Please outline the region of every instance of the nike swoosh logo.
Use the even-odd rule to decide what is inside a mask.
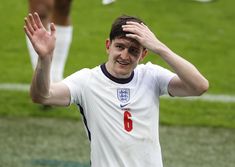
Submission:
[[[122,108],[128,105],[129,103],[125,104],[122,105],[121,103],[120,106]]]

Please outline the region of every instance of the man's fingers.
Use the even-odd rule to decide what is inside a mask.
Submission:
[[[30,23],[33,29],[36,30],[38,29],[38,27],[35,22],[33,15],[30,13],[28,16]]]
[[[146,28],[148,28],[148,26],[143,23],[140,24]]]
[[[138,27],[131,25],[124,25],[122,26],[123,30],[123,31],[133,33],[139,35],[141,35],[141,29],[138,28]]]
[[[38,28],[43,28],[43,25],[39,16],[38,13],[35,12],[33,16],[34,16],[34,19],[36,24]]]
[[[136,22],[131,21],[127,21],[126,24],[127,25],[134,25],[140,28],[143,28],[143,25],[145,24]]]
[[[56,29],[54,23],[52,23],[50,24],[51,36],[55,36]]]
[[[24,30],[26,34],[30,40],[32,39],[32,35],[30,31],[28,30],[27,26],[24,26]]]
[[[27,17],[25,17],[24,22],[25,20],[25,25],[27,28],[28,31],[32,36],[34,32],[34,30],[31,25]]]
[[[148,25],[147,27],[144,23],[140,23],[131,21],[127,21],[125,25],[121,26],[124,28],[131,28],[139,30],[137,31],[141,31],[146,30],[144,31],[149,31]]]
[[[134,39],[139,42],[140,42],[140,37],[138,35],[134,34],[126,34],[126,37]]]

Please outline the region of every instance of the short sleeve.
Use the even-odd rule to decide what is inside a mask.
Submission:
[[[156,81],[157,85],[159,88],[160,95],[169,94],[168,91],[168,85],[171,80],[175,75],[176,77],[176,74],[167,69],[164,68],[158,65],[155,65],[149,62],[146,65],[151,72],[151,73],[154,77]]]
[[[87,84],[88,80],[90,76],[90,69],[83,69],[65,78],[62,82],[66,85],[68,86],[70,93],[71,97],[70,104],[74,103],[77,104],[81,104],[82,102],[82,95],[85,88]]]

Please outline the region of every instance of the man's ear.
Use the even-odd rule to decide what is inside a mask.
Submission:
[[[109,49],[111,44],[111,41],[108,39],[106,39],[106,45],[105,43],[106,48],[106,52],[109,53]]]
[[[144,49],[140,58],[140,61],[144,61],[142,60],[147,56],[148,52],[147,48],[144,48]]]

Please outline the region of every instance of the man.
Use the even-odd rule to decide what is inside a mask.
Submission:
[[[46,105],[52,105],[67,106],[73,103],[78,105],[83,116],[84,121],[91,147],[91,167],[162,167],[161,149],[160,148],[158,132],[159,112],[159,96],[168,93],[172,96],[195,96],[200,95],[208,89],[208,82],[193,65],[170,50],[167,46],[160,42],[145,24],[138,18],[127,16],[122,16],[116,19],[112,26],[109,38],[106,42],[106,47],[108,55],[108,59],[106,63],[91,69],[83,69],[71,75],[59,83],[51,83],[49,73],[52,60],[55,43],[55,27],[53,23],[50,26],[50,32],[46,31],[41,22],[37,13],[34,13],[25,18],[25,24],[24,29],[39,56],[37,67],[34,74],[31,86],[30,94],[33,101],[39,103]],[[174,73],[157,65],[149,63],[140,65],[137,64],[147,55],[147,49],[158,55],[176,72]]]

